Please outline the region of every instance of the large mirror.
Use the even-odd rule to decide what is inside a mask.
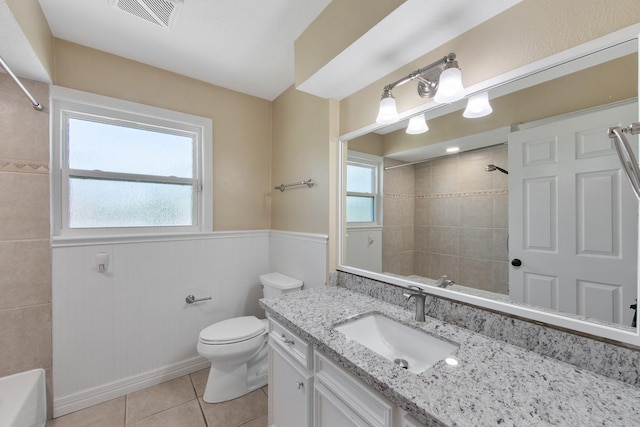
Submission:
[[[636,335],[633,309],[638,293],[638,202],[624,174],[612,141],[607,136],[606,128],[638,121],[638,39],[622,36],[605,49],[582,53],[545,68],[529,70],[526,76],[511,76],[509,82],[495,82],[487,86],[493,114],[473,120],[461,117],[466,101],[444,107],[427,106],[424,112],[429,129],[425,134],[406,134],[407,120],[360,135],[350,135],[343,140],[343,210],[341,260],[343,270],[402,285],[420,284],[433,293],[498,309],[567,326],[573,325],[553,319],[564,318]],[[638,138],[630,139],[637,155]]]

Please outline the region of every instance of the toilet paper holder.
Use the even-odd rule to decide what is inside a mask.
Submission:
[[[196,299],[194,295],[188,295],[185,299],[186,303],[188,304],[192,304],[196,302],[206,301],[207,300],[211,300],[212,298],[211,296],[203,298]]]

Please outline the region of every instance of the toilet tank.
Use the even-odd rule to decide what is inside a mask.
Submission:
[[[301,280],[288,276],[278,272],[272,272],[260,276],[260,281],[263,286],[263,296],[266,298],[274,297],[282,294],[300,290],[303,285]]]

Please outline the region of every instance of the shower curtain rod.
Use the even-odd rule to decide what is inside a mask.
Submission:
[[[35,99],[26,88],[15,74],[14,74],[0,55],[0,65],[6,72],[15,82],[30,101],[32,104],[34,109],[38,111],[43,111],[43,106],[35,100]]]
[[[451,154],[447,154],[449,155],[444,155],[436,157],[425,159],[407,163],[403,163],[398,165],[384,167],[384,170],[388,170],[402,167],[409,166],[422,163],[429,161],[445,158],[451,156]],[[488,146],[482,147],[461,151],[454,154],[468,153],[471,152],[484,150],[493,148],[504,145],[507,145],[507,141],[502,143],[495,144]]]

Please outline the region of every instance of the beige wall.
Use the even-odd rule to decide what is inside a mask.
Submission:
[[[0,72],[0,273],[0,369],[0,377],[30,369],[43,368],[47,370],[49,388],[51,384],[52,349],[51,332],[51,299],[49,195],[49,116],[47,111],[39,112],[33,109],[31,104],[8,75]],[[36,99],[44,101],[48,98],[48,85],[24,79],[23,83]]]
[[[213,122],[213,222],[214,230],[270,229],[271,117],[271,102],[222,88],[123,58],[65,41],[56,39],[55,50],[54,84],[61,86],[210,118]]]
[[[329,199],[332,194],[329,173],[331,133],[331,115],[332,103],[324,99],[298,91],[291,87],[273,101],[272,166],[272,181],[274,185],[285,184],[313,179],[316,184],[311,188],[304,186],[292,188],[282,192],[275,190],[271,191],[272,215],[271,225],[273,229],[301,232],[329,234]]]
[[[583,43],[640,22],[640,10],[637,0],[617,0],[613,2],[597,0],[523,0],[522,2],[432,51],[341,101],[340,108],[340,133],[345,134],[374,123],[382,90],[385,85],[398,79],[419,68],[440,58],[451,51],[456,53],[462,70],[464,86],[470,86]],[[415,84],[407,84],[394,90],[399,112],[424,104],[424,100],[417,95]]]
[[[348,146],[349,150],[380,156],[384,156],[384,142],[387,136],[374,133],[369,133],[356,138],[349,141]]]
[[[295,42],[295,82],[296,86],[301,84],[373,27],[404,2],[404,0],[348,0],[344,1],[332,1],[312,23]]]

